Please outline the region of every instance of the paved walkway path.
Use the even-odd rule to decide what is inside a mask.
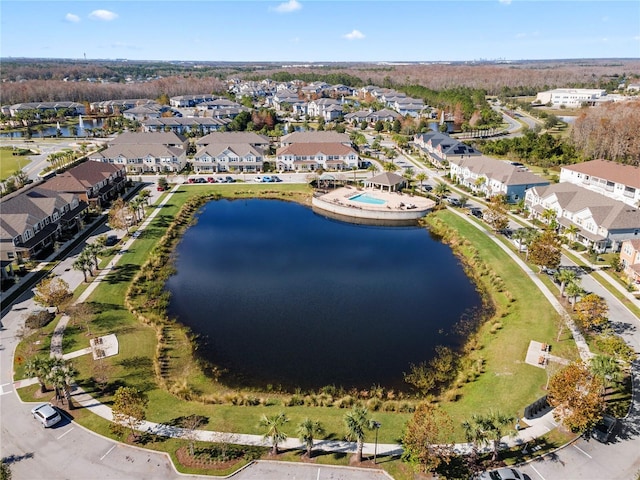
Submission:
[[[518,431],[516,435],[503,437],[502,447],[524,445],[547,433],[557,426],[553,419],[553,412],[549,411],[540,417],[526,420],[528,426]],[[199,430],[194,434],[198,440],[208,442],[221,442],[268,447],[271,443],[261,435],[242,434]],[[72,397],[76,404],[109,421],[114,421],[111,408],[103,404],[75,384]],[[474,222],[476,226],[487,234],[521,266],[554,306],[565,318],[569,317],[555,297],[526,264],[491,233]],[[75,303],[81,303],[88,299],[100,282],[105,279],[117,264],[125,251],[133,244],[136,238],[130,237],[106,267],[98,274]],[[145,421],[137,428],[141,431],[174,438],[185,438],[189,433],[188,429]],[[314,449],[331,452],[356,453],[356,443],[338,440],[319,440],[314,443]],[[376,444],[368,442],[364,444],[363,452],[367,455],[373,455],[374,451],[381,455],[397,455],[403,452],[400,444]],[[65,314],[55,328],[51,344],[51,356],[62,356],[62,335],[69,319]],[[138,230],[144,230],[160,211],[161,207],[169,201],[172,193],[181,186],[178,185],[168,193],[157,207],[140,226]],[[583,358],[590,358],[590,353],[584,340],[571,323],[577,343],[582,342],[579,349]],[[284,449],[303,449],[304,445],[298,439],[290,438],[279,444]],[[457,453],[467,453],[471,451],[471,444],[461,443],[454,446]],[[64,358],[70,358],[91,352],[90,348],[66,354]],[[21,381],[20,386],[24,386],[31,380]],[[466,219],[464,215],[453,209],[457,214]]]
[[[589,361],[593,355],[590,351],[585,339],[563,306],[532,269],[514,252],[510,248],[500,241],[494,233],[488,230],[478,223],[472,221],[471,223],[478,229],[485,233],[488,236],[520,267],[547,299],[553,307],[563,319],[573,335],[580,356],[583,361]],[[448,209],[469,222],[468,216],[456,209]]]

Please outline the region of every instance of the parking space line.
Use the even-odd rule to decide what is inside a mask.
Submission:
[[[100,458],[101,462],[116,446],[115,444]]]
[[[59,440],[69,433],[75,428],[73,427],[71,427],[71,428],[62,434],[58,437],[57,436],[57,440]]]
[[[572,446],[589,458],[592,458],[592,456],[587,453],[579,447],[575,445]]]
[[[546,480],[544,476],[532,465],[534,464],[529,464],[529,465],[532,469],[542,480]]]
[[[7,383],[0,385],[0,396],[6,394],[11,393],[12,390],[9,390],[5,391],[4,388],[5,386],[12,385],[11,383]]]

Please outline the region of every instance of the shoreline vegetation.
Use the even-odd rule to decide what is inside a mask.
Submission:
[[[121,343],[121,353],[109,361],[109,381],[100,387],[92,360],[82,356],[73,361],[79,372],[77,383],[105,403],[110,404],[117,386],[128,385],[141,389],[149,399],[148,420],[167,424],[188,415],[201,415],[209,419],[202,429],[259,434],[258,417],[285,409],[292,422],[311,415],[319,418],[330,438],[341,435],[344,412],[358,403],[364,405],[385,427],[379,431],[381,444],[399,441],[406,423],[420,401],[438,403],[455,420],[454,441],[465,441],[461,422],[475,413],[489,411],[498,397],[506,413],[520,416],[525,406],[543,395],[547,376],[545,371],[523,364],[528,342],[533,339],[554,345],[554,353],[570,360],[579,357],[568,333],[556,340],[558,316],[527,276],[482,232],[450,212],[438,209],[419,223],[451,247],[483,297],[484,311],[493,313],[475,324],[456,363],[455,375],[447,379],[440,395],[427,390],[424,396],[408,395],[378,386],[362,391],[348,390],[327,386],[315,392],[283,392],[275,385],[261,390],[234,390],[216,381],[221,372],[197,359],[198,338],[174,319],[167,318],[168,293],[164,289],[165,281],[173,272],[173,252],[183,233],[196,219],[197,212],[208,200],[258,198],[292,201],[310,206],[311,190],[307,185],[283,185],[279,186],[236,184],[232,185],[179,188],[165,206],[150,206],[162,210],[89,300],[96,314],[91,327],[93,336],[116,332]],[[81,348],[86,343],[87,333],[81,326],[72,322],[64,336],[64,352]],[[72,411],[75,420],[109,437],[108,422],[80,409]],[[167,449],[175,441],[154,441],[145,447],[167,451],[178,466],[176,455]],[[34,394],[33,389],[22,389],[21,396],[28,401]]]

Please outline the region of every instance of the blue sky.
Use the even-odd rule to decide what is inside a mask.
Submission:
[[[0,57],[76,58],[99,59],[162,60],[315,62],[344,61],[457,61],[488,59],[640,58],[640,2],[636,0],[611,1],[491,0],[413,0],[332,0],[242,1],[195,0],[58,1],[2,0],[0,4]]]

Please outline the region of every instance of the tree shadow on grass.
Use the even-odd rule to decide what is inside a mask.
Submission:
[[[177,427],[186,428],[193,421],[198,421],[198,426],[204,426],[208,424],[210,420],[209,417],[194,414],[194,415],[176,417],[168,421],[163,423],[162,425],[172,427]]]
[[[130,282],[135,274],[140,269],[139,265],[130,264],[116,265],[111,272],[105,277],[104,281],[110,284],[116,284],[124,282],[126,283]]]
[[[150,358],[142,356],[134,356],[136,357],[127,358],[120,361],[119,363],[123,368],[128,369],[148,369],[152,367],[152,361]]]

